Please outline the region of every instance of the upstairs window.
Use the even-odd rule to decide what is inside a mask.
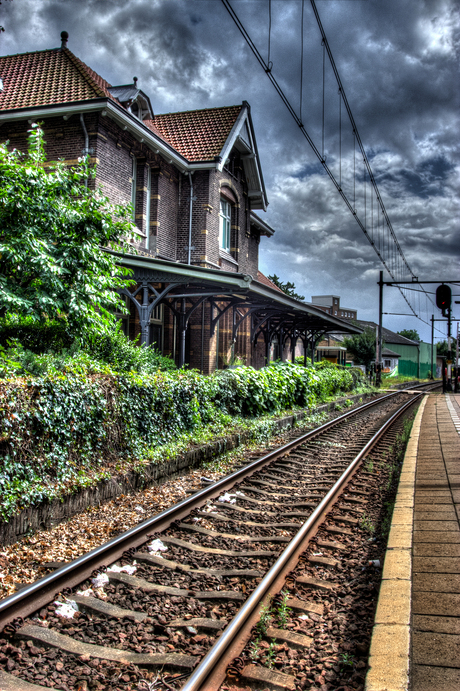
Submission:
[[[220,201],[219,226],[219,242],[220,248],[229,253],[230,253],[231,243],[231,204],[226,200],[221,198]]]

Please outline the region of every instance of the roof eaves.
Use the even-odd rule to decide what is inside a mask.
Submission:
[[[284,293],[271,288],[259,282],[253,282],[257,285],[250,288],[263,295],[267,293],[279,302],[292,309],[297,309],[302,312],[311,314],[320,318],[330,323],[331,327],[338,327],[342,332],[358,334],[363,331],[360,327],[353,325],[346,321],[329,315],[323,311],[318,309],[311,305],[297,300]]]
[[[259,228],[262,234],[271,237],[275,233],[275,229],[274,229],[267,223],[251,210],[250,216],[250,220],[252,224]]]
[[[93,99],[83,100],[64,103],[43,105],[37,106],[36,105],[14,109],[0,110],[0,121],[17,120],[20,113],[24,113],[24,117],[30,118],[36,115],[37,117],[53,110],[55,115],[65,114],[71,111],[79,112],[85,110],[85,111],[94,110],[101,110],[107,103],[106,96]]]
[[[247,106],[248,110],[248,118],[251,134],[252,139],[258,165],[258,170],[259,178],[264,199],[264,211],[266,210],[266,206],[269,204],[266,189],[262,171],[258,149],[252,119],[250,106],[248,102],[244,101],[243,103]]]

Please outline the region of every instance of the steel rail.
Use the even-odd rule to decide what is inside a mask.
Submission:
[[[220,686],[226,677],[211,681],[209,677],[229,648],[257,606],[269,592],[273,584],[293,555],[301,547],[304,552],[304,540],[314,529],[315,533],[324,515],[329,512],[337,497],[341,492],[344,485],[355,471],[360,462],[379,440],[392,424],[409,408],[425,394],[419,394],[394,413],[364,446],[319,504],[270,569],[237,614],[224,631],[180,691],[212,691]]]
[[[140,546],[148,539],[148,533],[164,530],[172,523],[188,515],[193,508],[197,508],[210,499],[214,498],[234,485],[308,440],[320,435],[325,431],[356,415],[389,399],[402,392],[399,390],[378,398],[321,425],[217,481],[121,534],[36,581],[22,588],[17,592],[0,601],[0,631],[17,617],[25,617],[51,602],[57,593],[66,588],[74,587],[90,576],[94,570],[104,564],[109,564],[119,559],[128,548]]]

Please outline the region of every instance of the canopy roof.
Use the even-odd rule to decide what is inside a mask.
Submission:
[[[234,312],[233,340],[242,323],[249,318],[251,323],[251,339],[255,344],[259,337],[263,337],[267,345],[275,335],[282,338],[299,338],[314,343],[326,333],[337,333],[352,334],[361,333],[362,329],[345,320],[336,318],[313,306],[299,301],[285,294],[268,281],[256,280],[251,275],[210,269],[151,258],[146,256],[119,254],[115,253],[119,258],[119,262],[132,270],[136,286],[132,294],[128,289],[122,292],[133,300],[139,310],[142,329],[142,319],[148,324],[149,315],[159,303],[167,304],[174,312],[176,300],[185,298],[188,305],[182,328],[186,328],[188,319],[196,308],[208,299],[212,307],[211,336],[220,318],[231,308]],[[142,292],[142,309],[137,297]]]

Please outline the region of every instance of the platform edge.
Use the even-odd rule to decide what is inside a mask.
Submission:
[[[371,641],[369,659],[369,668],[366,676],[365,691],[407,691],[409,685],[410,647],[410,619],[412,542],[415,484],[415,470],[422,417],[428,398],[427,394],[422,400],[414,420],[403,462],[401,475],[392,520],[383,570],[382,579]],[[398,592],[401,596],[395,597]]]

